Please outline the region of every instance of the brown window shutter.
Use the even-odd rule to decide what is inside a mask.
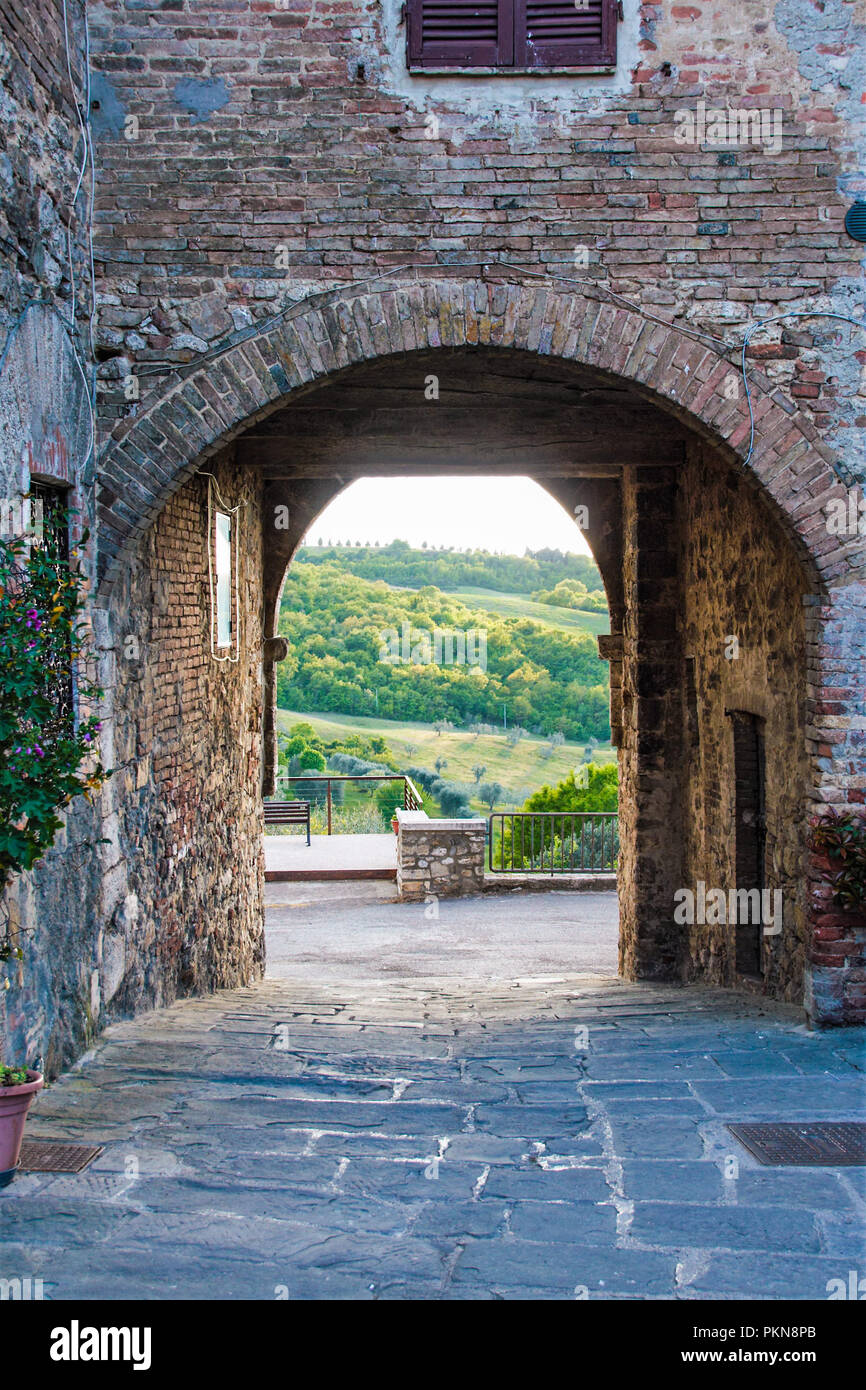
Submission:
[[[589,0],[585,6],[577,6],[574,0],[515,0],[515,66],[527,68],[575,67],[580,66],[610,66],[616,63],[617,26],[619,14],[619,0]]]
[[[411,67],[443,68],[450,67],[460,68],[512,66],[514,61],[514,0],[408,0],[407,13],[409,62]]]

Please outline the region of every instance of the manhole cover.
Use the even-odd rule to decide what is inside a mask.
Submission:
[[[19,1163],[20,1170],[34,1172],[60,1172],[77,1173],[82,1171],[97,1157],[104,1152],[104,1146],[98,1146],[66,1144],[53,1141],[25,1140],[22,1144]]]
[[[866,1166],[866,1123],[854,1122],[841,1123],[823,1122],[790,1122],[786,1123],[761,1123],[726,1125],[727,1129],[764,1165],[787,1166]]]

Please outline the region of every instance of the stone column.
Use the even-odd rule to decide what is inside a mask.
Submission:
[[[610,616],[611,632],[598,637],[599,656],[610,664],[610,707],[611,741],[614,747],[620,747],[622,732],[622,634],[623,630],[622,495],[620,478],[607,476],[581,476],[577,478],[547,480],[545,486],[578,521],[586,537],[604,583]]]
[[[262,793],[264,797],[276,795],[277,731],[276,720],[277,698],[276,664],[286,659],[288,652],[288,641],[281,637],[270,637],[264,641],[263,664]]]
[[[820,816],[830,807],[842,813],[866,814],[866,580],[830,589],[823,600],[814,595],[806,598],[808,679],[807,718],[807,745],[812,761],[814,780],[810,810]],[[806,859],[811,933],[805,975],[805,1007],[813,1025],[866,1024],[866,913],[841,909],[835,902],[830,877],[836,867],[811,852]]]
[[[627,979],[681,979],[684,951],[684,928],[673,924],[674,891],[683,885],[682,802],[683,675],[681,654],[680,549],[677,472],[671,468],[625,468],[623,480],[623,588],[625,604],[622,658],[622,742],[620,748],[620,971]]]

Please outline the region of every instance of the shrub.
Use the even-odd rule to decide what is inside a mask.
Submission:
[[[851,811],[838,812],[831,808],[826,814],[811,818],[811,844],[813,849],[826,856],[833,868],[827,880],[834,890],[834,901],[837,906],[847,911],[866,912],[866,817]]]
[[[27,1068],[14,1068],[5,1066],[0,1063],[0,1088],[12,1087],[25,1084],[27,1081]]]
[[[468,791],[463,785],[438,779],[431,789],[439,804],[440,813],[444,818],[453,819],[473,818],[474,814],[467,803]]]
[[[22,539],[0,540],[0,894],[16,874],[30,869],[49,849],[63,823],[60,813],[77,795],[93,796],[107,775],[95,754],[95,739],[100,727],[97,717],[85,713],[76,718],[71,697],[71,673],[77,667],[77,704],[81,711],[103,694],[83,670],[85,627],[81,620],[86,581],[77,552],[67,561],[62,558],[56,540],[49,535],[44,544],[28,546]],[[21,958],[21,949],[12,947],[7,926],[0,944],[0,959]]]

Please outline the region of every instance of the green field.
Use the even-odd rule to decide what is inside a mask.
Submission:
[[[610,631],[609,615],[605,613],[593,613],[536,603],[525,596],[478,588],[465,588],[454,590],[448,590],[448,594],[473,609],[483,609],[500,616],[516,618],[530,618],[562,632],[585,631],[593,635],[606,634]]]
[[[293,712],[280,709],[277,713],[278,730],[284,734],[292,724],[303,721],[310,723],[325,741],[340,739],[352,733],[367,737],[379,735],[385,738],[399,766],[417,765],[433,770],[436,757],[444,757],[448,762],[442,773],[447,780],[469,784],[474,782],[472,767],[477,763],[487,767],[481,781],[501,783],[510,793],[520,793],[520,801],[545,783],[557,783],[582,762],[583,744],[565,742],[545,759],[540,753],[546,741],[543,737],[526,735],[516,747],[508,746],[503,733],[476,736],[465,730],[446,731],[439,734],[428,724],[390,721],[340,715]],[[615,752],[608,744],[594,749],[594,762],[605,763],[615,760]],[[482,810],[481,803],[475,797],[469,802],[474,810]]]

